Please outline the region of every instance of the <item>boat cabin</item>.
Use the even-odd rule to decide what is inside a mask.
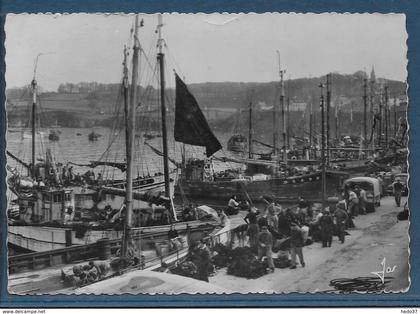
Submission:
[[[43,223],[56,221],[57,222],[64,223],[72,220],[74,216],[74,195],[72,189],[58,188],[51,188],[49,189],[39,189],[31,196],[26,198],[22,196],[19,200],[20,216],[20,220],[30,224],[37,223]]]
[[[204,160],[193,158],[187,160],[183,173],[185,180],[190,181],[214,181],[214,172],[212,163],[208,160]]]

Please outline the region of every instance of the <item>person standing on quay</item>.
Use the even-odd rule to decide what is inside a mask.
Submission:
[[[345,230],[346,222],[348,218],[348,216],[345,210],[344,204],[342,203],[338,203],[336,209],[334,213],[338,233],[338,237],[342,244],[345,240]]]
[[[205,241],[202,239],[198,245],[197,252],[197,263],[198,275],[197,279],[200,280],[204,281],[209,282],[208,275],[209,268],[211,255]]]
[[[259,231],[258,220],[257,216],[258,216],[257,210],[253,207],[252,207],[244,219],[245,221],[248,225],[247,234],[249,238],[249,243],[252,250],[257,250],[258,244],[258,237]]]
[[[395,199],[395,200],[397,207],[400,207],[401,201],[402,192],[404,187],[402,183],[401,182],[400,178],[398,178],[397,177],[396,182],[393,183],[393,191]]]
[[[299,260],[303,268],[305,265],[303,254],[304,239],[302,231],[299,226],[295,223],[291,223],[290,231],[291,235],[290,239],[291,259],[291,264],[290,269],[296,269],[296,255],[300,256],[299,257]]]
[[[321,235],[322,245],[323,248],[329,246],[327,247],[331,247],[332,241],[332,237],[334,225],[333,220],[330,214],[329,209],[325,209],[323,215],[320,220]]]
[[[361,215],[365,215],[366,213],[366,208],[367,198],[366,191],[363,189],[359,187],[358,187],[359,205],[359,212]]]
[[[263,256],[267,256],[268,265],[271,272],[274,272],[275,266],[274,268],[274,263],[272,257],[272,251],[273,239],[271,234],[268,230],[268,226],[263,226],[261,231],[258,236],[258,259],[261,260]]]
[[[349,191],[349,196],[348,200],[349,202],[348,209],[352,217],[354,217],[358,216],[358,206],[359,200],[357,194],[351,188]]]

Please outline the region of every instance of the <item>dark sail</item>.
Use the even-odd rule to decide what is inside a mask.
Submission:
[[[175,72],[176,79],[175,126],[174,135],[176,141],[187,144],[206,147],[206,155],[209,157],[222,148],[221,144],[212,132],[194,96],[190,93],[185,84]]]

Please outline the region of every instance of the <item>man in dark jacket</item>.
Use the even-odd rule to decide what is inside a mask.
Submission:
[[[330,214],[329,209],[325,209],[323,215],[320,219],[321,238],[322,242],[322,247],[331,247],[332,241],[332,237],[334,225],[332,217]]]
[[[201,240],[194,252],[195,258],[195,263],[197,267],[198,274],[197,275],[197,279],[200,280],[208,282],[208,275],[210,263],[211,255],[210,257],[210,252],[204,240]]]
[[[264,255],[265,257],[266,255],[270,271],[274,272],[274,263],[272,257],[272,253],[273,239],[271,234],[268,230],[268,226],[262,226],[261,231],[258,235],[258,257],[260,261]]]
[[[286,213],[286,209],[282,209],[278,215],[278,230],[280,234],[284,237],[286,237],[290,235],[290,222]]]
[[[290,238],[291,260],[291,264],[290,268],[292,269],[296,269],[296,255],[300,256],[299,257],[300,264],[304,267],[305,267],[305,265],[302,248],[304,246],[304,242],[303,233],[300,227],[295,223],[291,223],[290,232]]]
[[[338,203],[336,209],[334,213],[338,233],[338,237],[342,244],[345,240],[345,230],[346,222],[348,218],[348,216],[346,212],[343,207],[344,207],[344,203]]]
[[[401,201],[402,192],[404,188],[404,186],[399,178],[398,179],[397,177],[396,182],[393,183],[393,189],[395,200],[397,207],[400,207]]]
[[[258,213],[256,209],[255,208],[251,208],[248,213],[244,219],[248,226],[247,234],[249,238],[249,243],[252,250],[255,251],[257,250],[258,242],[259,227],[258,222]]]

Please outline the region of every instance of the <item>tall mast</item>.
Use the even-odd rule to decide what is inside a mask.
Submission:
[[[139,16],[136,14],[134,29],[133,61],[132,62],[133,67],[132,72],[132,78],[130,94],[130,101],[128,111],[127,127],[126,134],[128,136],[126,140],[127,145],[126,154],[127,152],[126,160],[127,164],[126,177],[126,189],[125,204],[126,208],[125,225],[123,243],[121,253],[121,257],[127,257],[128,253],[128,246],[130,238],[130,231],[132,227],[133,213],[133,167],[134,137],[136,110],[138,75],[139,57],[140,45],[138,35],[138,28],[142,26],[139,23]]]
[[[330,147],[330,117],[331,97],[331,74],[327,74],[326,79],[326,99],[327,103],[326,114],[326,155],[327,161],[326,159],[327,164],[329,164],[330,154],[329,145]]]
[[[249,105],[249,125],[248,144],[249,158],[250,160],[253,156],[253,152],[252,137],[253,130],[252,127],[252,100],[250,100]]]
[[[309,145],[311,150],[312,150],[313,140],[312,141],[313,133],[313,107],[312,109],[313,103],[313,99],[311,99],[310,107],[309,122]]]
[[[165,184],[165,196],[170,199],[171,195],[170,190],[170,183],[169,168],[168,155],[167,124],[166,115],[165,92],[165,80],[164,53],[162,52],[163,40],[161,34],[161,30],[163,26],[162,17],[161,13],[158,16],[158,24],[157,28],[158,36],[158,41],[157,45],[158,47],[158,51],[157,60],[159,64],[160,76],[160,90],[161,112],[161,125],[162,131],[163,153],[164,176]],[[169,212],[172,202],[167,205],[167,209]],[[173,209],[173,217],[176,221],[176,215]]]
[[[277,159],[277,147],[278,129],[278,108],[276,104],[276,101],[274,101],[273,106],[273,152]],[[279,51],[277,51],[278,56],[279,68],[280,66],[280,55]]]
[[[322,184],[322,206],[323,210],[325,208],[326,194],[326,166],[325,145],[325,114],[324,93],[324,85],[322,82],[319,86],[321,90],[320,102],[321,108],[321,156]]]
[[[286,123],[287,141],[287,149],[290,149],[290,97],[288,94],[287,101],[287,114]]]
[[[35,129],[36,121],[36,110],[37,94],[36,90],[37,86],[37,83],[34,74],[34,77],[31,83],[33,96],[32,103],[32,162],[31,175],[33,179],[37,179],[35,177],[35,156],[36,133]]]
[[[394,126],[393,130],[394,136],[395,139],[396,137],[398,128],[397,127],[397,118],[396,109],[397,99],[394,95],[393,109],[394,123],[393,122]]]
[[[338,141],[340,136],[339,131],[339,110],[340,106],[338,102],[337,102],[335,106],[335,132],[337,143]]]
[[[273,105],[273,141],[272,145],[273,147],[273,153],[276,157],[277,155],[277,138],[278,132],[277,115],[278,117],[277,109],[276,100]]]
[[[378,146],[381,147],[382,147],[382,134],[383,116],[382,104],[383,102],[383,91],[382,88],[379,94],[379,119],[378,136]]]
[[[127,60],[128,52],[126,46],[124,46],[124,50],[123,69],[123,89],[124,107],[125,121],[125,125],[128,126],[129,124],[130,119],[129,112],[129,92],[128,71]],[[125,129],[126,155],[126,160],[130,153],[129,148],[129,129],[127,126]]]
[[[388,135],[389,127],[388,129],[389,121],[389,115],[388,104],[389,100],[388,93],[388,87],[386,84],[384,92],[384,98],[385,122],[385,147],[388,147]]]
[[[290,149],[290,81],[291,79],[289,74],[287,89],[287,115],[286,119],[287,125],[286,123],[287,141],[287,149],[291,150]]]
[[[283,131],[282,129],[283,149],[283,161],[286,167],[287,167],[287,128],[286,121],[285,108],[285,104],[284,97],[285,99],[284,88],[284,81],[283,79],[285,71],[281,69],[280,57],[280,53],[281,52],[277,51],[279,59],[279,64],[280,84],[280,102],[282,113],[282,123]]]
[[[367,78],[364,79],[363,90],[363,101],[364,105],[363,118],[363,142],[366,143],[367,143]],[[367,148],[365,145],[364,146],[364,148]]]
[[[370,128],[373,129],[375,113],[374,115],[374,105],[375,87],[375,81],[374,81],[371,76],[370,85]],[[371,131],[371,136],[372,150],[373,150],[375,145],[374,142],[374,133],[372,129]]]

